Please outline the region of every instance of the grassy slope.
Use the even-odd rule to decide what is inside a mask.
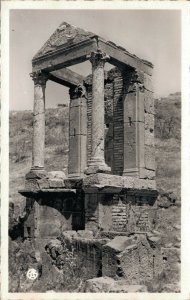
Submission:
[[[181,103],[180,94],[172,96],[155,101],[156,115],[160,117],[163,125],[165,123],[165,130],[167,134],[168,121],[173,117],[172,127],[169,138],[165,138],[161,135],[159,122],[156,116],[155,129],[156,136],[155,140],[156,156],[156,178],[158,190],[162,189],[168,192],[173,191],[180,199],[180,111],[180,105]],[[10,115],[10,197],[15,204],[16,208],[16,216],[21,211],[24,204],[24,198],[16,191],[24,187],[24,176],[29,171],[31,164],[32,119],[32,112],[28,111],[22,112],[11,112]],[[45,162],[47,170],[62,170],[67,171],[68,131],[68,108],[59,108],[46,110],[46,145]],[[159,228],[164,232],[164,226],[170,232],[173,227],[173,223],[180,222],[180,209],[177,207],[172,207],[166,210],[160,210],[158,218],[160,222]]]

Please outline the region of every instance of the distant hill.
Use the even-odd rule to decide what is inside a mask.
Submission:
[[[181,161],[180,157],[181,137],[181,93],[174,93],[176,94],[171,94],[167,97],[158,99],[155,99],[155,138],[156,160],[156,177],[157,185],[158,189],[162,189],[168,191],[173,191],[180,199],[180,193]]]

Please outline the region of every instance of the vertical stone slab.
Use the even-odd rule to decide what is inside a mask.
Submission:
[[[44,161],[45,139],[45,92],[46,82],[48,78],[48,76],[47,75],[42,73],[43,72],[35,72],[31,74],[31,76],[34,82],[34,99],[33,120],[33,137],[32,158],[32,169],[35,170],[43,170],[44,168]]]
[[[124,100],[123,108],[124,112],[124,165],[123,176],[132,176],[142,178],[144,178],[145,162],[145,145],[144,134],[145,136],[144,129],[144,89],[141,83],[136,79],[134,80],[132,76],[129,86],[124,87],[127,89],[125,90],[126,94]]]
[[[99,228],[104,231],[108,231],[113,230],[112,221],[112,195],[108,194],[98,194],[99,206],[99,215],[98,213],[99,219],[98,217],[99,224]]]
[[[154,105],[153,90],[151,80],[151,76],[147,75],[144,77],[146,78],[145,83],[145,93],[144,91],[145,97],[144,101],[145,105],[145,177],[149,179],[154,179],[155,177],[155,155],[154,134]]]
[[[112,78],[110,81],[109,76],[109,72],[107,76],[108,77],[105,83],[105,95],[104,99],[105,111],[105,161],[107,165],[111,168],[111,172],[113,173],[113,167],[114,163],[113,156],[113,82]]]
[[[85,97],[80,93],[83,91],[78,91],[79,87],[74,91],[70,92],[71,99],[70,103],[69,120],[69,156],[68,175],[70,178],[77,177],[82,177],[85,169],[87,165],[87,102]]]
[[[91,134],[91,129],[92,111],[92,82],[88,83],[85,80],[85,85],[87,93],[87,164],[88,166],[91,158],[92,145],[91,144],[92,137]]]
[[[27,238],[34,238],[35,234],[35,225],[34,218],[35,212],[34,205],[35,199],[30,198],[26,198],[26,210],[27,218],[24,223],[24,237]]]

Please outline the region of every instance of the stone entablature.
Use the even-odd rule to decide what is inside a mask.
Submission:
[[[152,64],[132,55],[124,49],[111,42],[106,42],[102,38],[63,22],[33,59],[34,101],[34,124],[32,169],[43,170],[44,166],[45,122],[44,116],[45,108],[45,86],[47,79],[70,87],[70,100],[69,161],[69,178],[80,178],[93,173],[100,172],[143,178],[154,180],[155,173],[154,150],[154,131],[153,92],[151,80],[152,70]],[[89,80],[65,68],[80,61],[90,60],[92,67],[92,76]],[[106,73],[103,68],[107,61],[117,67]],[[60,64],[61,57],[65,63]],[[76,54],[77,45],[78,49]]]

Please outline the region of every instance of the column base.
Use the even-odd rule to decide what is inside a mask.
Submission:
[[[31,168],[27,174],[25,175],[25,179],[41,178],[42,178],[46,177],[47,173],[44,168],[40,167],[38,167],[34,166],[36,167],[31,167]]]
[[[89,165],[84,172],[87,175],[98,173],[104,173],[109,174],[111,173],[111,169],[106,163],[102,162],[101,163],[99,162],[90,161]]]
[[[30,170],[33,171],[44,171],[44,167],[34,166],[32,166]]]
[[[128,169],[124,169],[123,171],[123,174],[121,175],[126,176],[135,177],[139,177],[139,172],[138,168],[132,168]]]

